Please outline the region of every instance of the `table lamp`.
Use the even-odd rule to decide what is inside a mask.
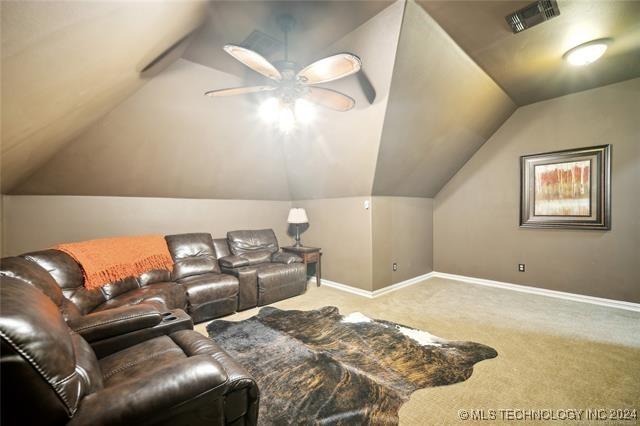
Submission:
[[[287,223],[296,225],[295,247],[301,247],[300,239],[300,235],[299,228],[300,224],[308,223],[308,218],[306,212],[303,208],[291,208],[289,212]]]

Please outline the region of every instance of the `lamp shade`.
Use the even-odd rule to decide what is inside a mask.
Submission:
[[[287,218],[288,223],[293,224],[297,224],[308,223],[308,218],[306,212],[303,208],[291,208],[289,212],[288,219]]]

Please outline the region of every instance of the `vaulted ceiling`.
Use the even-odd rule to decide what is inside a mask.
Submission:
[[[605,24],[591,18],[603,7],[560,1],[561,16],[517,35],[511,34],[503,16],[522,4],[501,2],[305,1],[208,2],[162,0],[141,2],[2,1],[2,133],[1,184],[3,193],[262,199],[305,199],[365,195],[433,196],[520,104],[640,75],[635,59],[639,13],[636,5],[610,4]],[[265,34],[274,44],[263,53],[272,60],[281,58],[281,36],[275,17],[286,11],[298,22],[290,36],[290,58],[303,65],[329,54],[347,51],[357,54],[378,96],[370,105],[356,75],[327,85],[354,97],[357,107],[346,114],[319,109],[316,122],[285,137],[260,121],[256,112],[260,97],[209,98],[202,95],[206,90],[236,86],[261,79],[221,51],[224,43],[243,43],[250,35]],[[552,42],[577,22],[588,23],[595,38],[606,35],[622,40],[610,57],[605,56],[595,79],[571,71],[556,57],[566,44]],[[531,52],[545,52],[551,57],[542,72],[559,76],[543,90],[527,65],[535,65],[540,56]],[[169,53],[148,70],[140,71],[173,45]],[[515,64],[499,52],[513,52]]]

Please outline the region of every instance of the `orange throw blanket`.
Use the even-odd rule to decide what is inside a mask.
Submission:
[[[73,243],[59,244],[53,248],[62,251],[74,258],[82,266],[86,288],[91,289],[99,288],[108,283],[114,282],[132,276],[137,276],[154,269],[162,269],[171,271],[173,267],[173,262],[167,247],[164,237],[160,235],[149,235],[145,236],[122,237],[92,240]]]

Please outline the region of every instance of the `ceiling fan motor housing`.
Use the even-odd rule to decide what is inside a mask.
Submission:
[[[295,80],[296,74],[300,71],[301,67],[296,63],[292,61],[281,60],[274,62],[274,66],[279,70],[282,75],[282,80],[285,82],[291,80]]]

